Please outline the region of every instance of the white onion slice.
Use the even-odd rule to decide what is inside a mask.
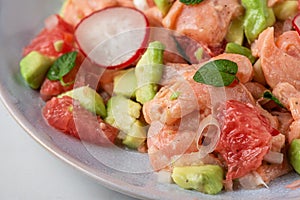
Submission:
[[[56,15],[53,15],[49,16],[47,19],[46,17],[45,24],[45,28],[49,31],[50,31],[58,25],[59,21],[58,16]]]
[[[172,162],[172,166],[175,167],[189,166],[198,165],[202,165],[204,164],[201,157],[200,156],[199,152],[194,152],[192,153],[180,155],[176,155],[171,158]]]
[[[172,166],[175,167],[191,166],[195,166],[207,164],[219,165],[223,165],[222,164],[218,158],[214,157],[215,156],[209,154],[202,158],[199,156],[203,156],[198,152],[192,152],[192,153],[180,155],[176,155],[171,158],[172,162]]]
[[[149,6],[147,0],[133,0],[133,3],[136,9],[143,11],[147,10],[148,8],[149,10]]]
[[[160,183],[172,183],[173,181],[172,182],[171,172],[163,170],[159,171],[157,173],[157,181]]]
[[[204,157],[210,153],[214,151],[219,141],[220,136],[221,132],[219,122],[211,115],[209,115],[201,121],[198,129],[196,139],[197,143],[197,147],[199,151],[199,158],[203,158]],[[204,141],[203,141],[202,145],[199,145],[199,140],[203,139],[201,138],[204,137]],[[207,132],[206,130],[207,127]]]
[[[283,153],[271,151],[270,151],[264,156],[264,160],[270,163],[275,164],[281,164],[283,161],[284,156]]]
[[[247,189],[255,189],[261,186],[268,188],[267,184],[264,182],[262,178],[257,172],[253,171],[240,178],[239,177],[239,182],[242,187],[242,188]]]

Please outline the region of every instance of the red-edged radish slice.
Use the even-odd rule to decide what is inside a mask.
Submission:
[[[300,36],[300,13],[298,14],[293,18],[292,23],[294,28],[298,33]]]
[[[83,53],[93,62],[101,66],[112,69],[121,68],[125,68],[137,60],[146,48],[149,36],[149,28],[148,30],[149,23],[145,15],[141,12],[133,8],[123,7],[110,7],[95,12],[83,19],[76,27],[75,32],[76,42]]]

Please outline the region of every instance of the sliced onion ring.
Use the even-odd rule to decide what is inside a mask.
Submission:
[[[253,171],[240,178],[239,177],[239,182],[242,187],[242,188],[247,189],[255,189],[261,186],[268,188],[267,184],[264,182],[262,178],[257,172]]]
[[[196,139],[197,143],[197,147],[199,151],[199,157],[202,158],[214,151],[219,141],[221,132],[219,122],[211,115],[209,115],[201,121],[198,129]],[[199,141],[203,138],[201,137],[205,137],[203,143],[201,143],[206,145],[199,145]],[[211,128],[214,126],[216,128]],[[206,129],[207,127],[207,131],[205,131]]]
[[[284,156],[283,153],[271,151],[270,151],[264,156],[264,160],[270,163],[275,164],[281,164],[283,161]]]
[[[172,183],[171,172],[164,170],[160,170],[162,171],[158,171],[157,174],[157,181],[160,183]]]
[[[219,165],[222,166],[222,164],[219,159],[210,154],[206,155],[205,157],[201,158],[200,157],[201,154],[198,152],[192,152],[192,153],[180,155],[176,155],[171,158],[172,162],[172,166],[175,167],[191,166],[195,166],[207,164]]]
[[[135,8],[139,9],[137,10],[146,11],[150,7],[147,1],[148,0],[133,0],[133,5],[134,3]]]

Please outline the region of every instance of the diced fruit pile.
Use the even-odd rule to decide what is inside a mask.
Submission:
[[[148,43],[149,31],[147,28],[149,24],[147,19],[143,13],[133,8],[123,7],[111,7],[94,12],[79,22],[75,28],[58,15],[51,15],[45,22],[45,28],[33,39],[29,45],[24,48],[24,57],[20,63],[20,68],[22,76],[29,86],[34,89],[39,89],[41,98],[47,102],[43,110],[43,115],[48,124],[65,133],[73,136],[79,139],[94,143],[101,143],[115,142],[120,130],[127,134],[122,138],[124,144],[131,148],[137,148],[145,142],[146,134],[143,123],[138,118],[140,117],[141,107],[138,103],[132,101],[129,96],[123,97],[128,80],[120,75],[119,78],[119,87],[116,83],[115,93],[121,95],[111,98],[108,102],[108,111],[102,96],[98,93],[105,93],[109,96],[112,95],[98,88],[93,88],[89,87],[88,80],[80,80],[75,83],[77,75],[82,63],[87,59],[92,63],[94,67],[103,67],[107,69],[120,69],[129,67],[140,58],[147,48]],[[132,115],[132,110],[126,110],[126,106],[137,105],[136,114]],[[131,69],[131,79],[136,79],[134,70]],[[112,22],[116,24],[121,21],[120,26],[111,26]],[[129,32],[124,37],[120,33],[125,31]],[[123,106],[118,110],[114,104]],[[122,116],[118,121],[114,116]],[[124,52],[129,54],[120,57]],[[139,90],[138,97],[143,92]],[[136,85],[131,92],[135,92]],[[131,30],[139,30],[132,33]],[[160,50],[159,54],[162,55],[162,51]],[[123,120],[128,118],[133,120]],[[100,76],[95,73],[94,76]],[[98,77],[101,83],[101,77]],[[126,70],[121,73],[125,74]]]
[[[44,29],[23,49],[23,57],[20,63],[20,72],[28,87],[38,90],[45,103],[41,113],[47,123],[59,131],[80,140],[99,145],[121,145],[126,148],[147,152],[154,170],[168,170],[172,172],[169,178],[182,188],[195,190],[209,194],[216,194],[224,189],[231,190],[235,186],[250,189],[257,188],[286,173],[292,169],[289,164],[300,174],[300,166],[299,101],[300,97],[299,72],[300,27],[299,1],[235,0],[222,1],[204,0],[111,0],[66,0],[60,14],[52,15],[46,19]],[[168,35],[153,33],[152,25],[167,28]],[[281,84],[290,86],[280,90],[278,99],[274,93],[275,87]],[[195,131],[193,126],[195,113],[200,114]],[[270,64],[272,73],[266,73]],[[177,33],[170,34],[170,29]],[[155,37],[162,37],[161,42]],[[215,90],[219,93],[212,95]]]

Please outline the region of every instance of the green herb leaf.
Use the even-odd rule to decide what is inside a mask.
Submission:
[[[65,85],[68,83],[64,83],[63,79],[63,75],[64,76],[67,74],[74,68],[76,59],[78,52],[74,51],[72,52],[71,52],[64,54],[58,58],[50,68],[47,74],[47,78],[54,81],[56,80],[60,80],[63,85]]]
[[[211,61],[203,65],[195,74],[193,78],[196,82],[203,83],[209,85],[211,85],[217,87],[229,86],[233,81],[237,79],[236,74],[238,70],[238,67],[236,63],[232,61],[224,59],[221,59],[217,60]]]
[[[170,97],[170,100],[174,100],[178,99],[179,95],[180,97],[180,92],[176,91],[178,92],[173,92]]]
[[[195,5],[200,3],[204,0],[180,0],[180,2],[185,4],[188,5]]]
[[[251,50],[248,48],[243,46],[236,43],[230,42],[231,43],[227,43],[225,50],[226,53],[233,53],[243,55],[247,57],[251,62],[253,64],[255,63],[256,59],[252,54]]]
[[[279,99],[274,96],[270,91],[265,91],[263,95],[263,98],[272,100],[281,107],[284,108],[285,108],[283,104],[279,101]]]

